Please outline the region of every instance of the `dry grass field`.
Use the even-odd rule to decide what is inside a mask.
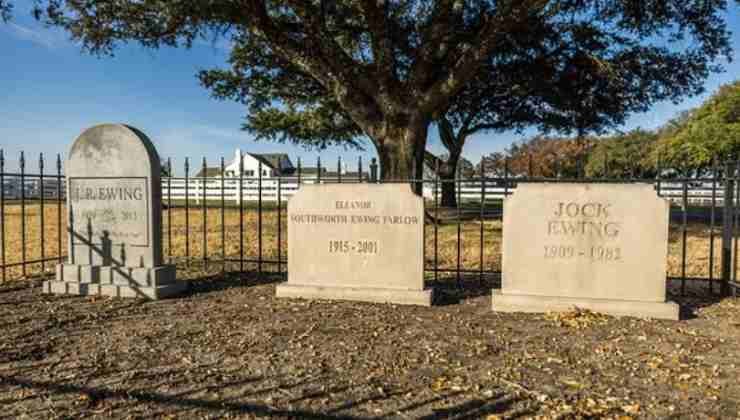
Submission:
[[[163,211],[163,239],[164,255],[173,257],[174,261],[184,261],[183,257],[190,256],[193,264],[206,258],[210,261],[222,261],[224,254],[227,259],[237,259],[241,256],[239,210],[235,208],[226,208],[223,219],[219,208],[206,208],[205,215],[201,208],[191,208],[187,213],[182,207]],[[24,242],[26,261],[37,260],[43,258],[59,256],[59,240],[58,211],[56,203],[46,203],[43,234],[41,230],[41,206],[37,204],[27,205],[25,211],[26,233],[23,241],[21,232],[21,206],[16,204],[6,206],[3,216],[5,225],[5,265],[22,262]],[[699,222],[687,225],[686,258],[686,277],[709,277],[710,227]],[[287,229],[285,208],[281,212],[280,247],[278,247],[278,211],[273,207],[262,211],[262,256],[264,260],[277,261],[279,249],[283,260],[287,260]],[[477,220],[467,220],[460,223],[460,267],[465,270],[479,271],[481,260],[481,223]],[[437,262],[440,269],[456,269],[458,264],[458,228],[455,220],[448,220],[437,226]],[[495,271],[500,269],[502,232],[500,220],[484,220],[483,225],[483,268],[487,271]],[[246,259],[257,259],[260,251],[258,230],[260,223],[257,210],[246,207],[243,214],[243,254]],[[670,276],[682,276],[682,233],[680,225],[671,224],[668,263]],[[434,267],[434,260],[435,225],[427,223],[426,228],[426,264],[428,268]],[[714,243],[714,277],[719,276],[720,240],[717,236]],[[24,274],[20,266],[6,268],[6,280],[23,278]],[[41,263],[27,266],[26,277],[41,274]],[[61,248],[64,253],[67,247],[67,236],[62,233]],[[62,206],[62,224],[66,227],[66,209]],[[43,265],[47,272],[53,269],[54,261]],[[276,269],[275,264],[266,264],[266,270]],[[204,219],[206,224],[204,245]]]

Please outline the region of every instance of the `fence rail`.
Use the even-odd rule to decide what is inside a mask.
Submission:
[[[726,293],[737,288],[738,239],[740,228],[740,165],[734,164],[715,167],[711,177],[698,179],[570,179],[504,175],[491,177],[481,172],[466,179],[442,180],[438,178],[401,182],[416,184],[425,197],[425,272],[430,280],[439,281],[442,276],[450,276],[461,285],[464,277],[500,279],[502,199],[516,190],[517,184],[530,182],[648,182],[653,184],[657,193],[673,202],[669,259],[672,268],[667,281],[679,281],[681,293],[685,293],[687,284],[693,281],[706,281],[706,291]],[[301,173],[300,162],[296,175],[264,178],[261,163],[257,177],[190,177],[187,165],[184,177],[163,177],[162,182],[162,233],[164,253],[170,262],[239,271],[254,268],[258,273],[273,272],[284,276],[287,265],[287,230],[286,203],[304,184],[378,182],[376,163],[370,166],[369,176],[362,169],[361,160],[354,176],[345,175],[339,160],[334,177],[323,175],[320,159],[317,172],[312,177]],[[0,149],[0,270],[2,280],[50,274],[55,264],[64,260],[68,230],[65,203],[65,180],[59,155],[53,171],[45,170],[43,155],[39,159],[37,172],[27,173],[25,160],[21,154],[17,171],[6,172],[4,155]],[[454,183],[457,207],[442,206],[443,185]],[[221,174],[225,165],[221,159]],[[168,160],[167,170],[172,173]]]
[[[243,179],[226,177],[222,181],[220,177],[198,178],[171,177],[162,179],[162,195],[176,201],[182,201],[186,198],[197,204],[202,200],[220,202],[223,198],[227,203],[254,202],[261,200],[265,202],[275,202],[278,198],[278,188],[281,189],[280,200],[285,202],[297,192],[301,185],[321,183],[323,184],[340,182],[336,179],[300,179],[293,177],[286,177],[266,179],[248,178]],[[665,198],[676,204],[682,204],[685,184],[687,188],[687,199],[688,205],[709,206],[713,203],[722,204],[724,199],[724,184],[718,180],[681,179],[669,181],[653,180],[618,180],[626,182],[645,182],[653,184],[660,196]],[[469,202],[479,202],[483,196],[484,188],[486,199],[502,199],[514,191],[518,182],[533,182],[528,178],[513,178],[505,182],[509,185],[505,186],[502,178],[476,178],[478,179],[456,181],[460,199]],[[435,189],[432,183],[424,182],[423,196],[428,199],[434,199]],[[546,182],[562,182],[564,179],[541,179]],[[604,182],[604,179],[595,179],[594,182]],[[341,182],[358,182],[346,179]],[[436,194],[442,194],[439,189]],[[573,180],[579,182],[584,180]]]
[[[162,181],[162,194],[176,200],[184,200],[187,194],[188,199],[197,203],[202,200],[219,201],[223,199],[228,203],[265,201],[272,202],[277,200],[278,182],[282,188],[281,200],[286,201],[295,194],[301,185],[339,182],[337,178],[323,180],[288,177],[266,179],[225,177],[222,182],[220,177],[197,178],[193,177],[164,177]],[[679,205],[683,200],[684,183],[687,185],[687,200],[690,205],[710,206],[713,200],[722,205],[724,198],[724,189],[720,180],[698,180],[694,178],[677,180],[634,180],[630,182],[648,182],[653,184],[661,196]],[[23,197],[28,200],[39,200],[42,194],[46,200],[66,199],[66,182],[58,182],[58,175],[44,175],[43,184],[38,174],[6,173],[2,186],[2,190],[6,200],[19,200]],[[508,187],[503,186],[502,177],[485,179],[458,180],[460,198],[465,201],[479,201],[485,187],[485,194],[490,199],[502,199],[516,188],[516,181],[528,182],[530,178],[510,178]],[[435,191],[431,184],[424,184],[423,196],[431,200]],[[359,182],[353,179],[345,179],[341,182]],[[542,179],[546,181],[562,181],[562,179]],[[595,182],[604,181],[596,178]]]

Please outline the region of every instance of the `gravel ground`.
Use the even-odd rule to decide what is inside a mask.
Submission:
[[[438,306],[428,308],[343,302],[274,299],[275,278],[226,274],[195,280],[187,297],[151,302],[94,297],[42,296],[38,280],[0,284],[0,418],[323,418],[491,418],[739,418],[740,406],[740,299],[707,299],[702,292],[689,288],[695,297],[676,299],[682,304],[685,320],[678,322],[611,317],[576,311],[564,314],[500,314],[490,311],[490,285],[471,279],[460,290],[441,282]]]

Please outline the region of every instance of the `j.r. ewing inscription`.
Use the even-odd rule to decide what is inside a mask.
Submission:
[[[288,203],[288,239],[289,267],[288,282],[277,287],[277,297],[326,298],[430,305],[432,292],[423,288],[423,200],[412,193],[408,185],[399,184],[375,185],[338,184],[334,185],[305,185]],[[360,201],[351,197],[364,197]]]
[[[69,199],[70,205],[70,225],[73,229],[72,238],[76,244],[88,243],[99,244],[104,236],[114,244],[121,243],[126,243],[130,246],[149,246],[149,217],[148,206],[149,202],[146,178],[88,178],[76,177],[69,179],[70,191]]]
[[[657,195],[650,184],[548,184],[521,184],[513,196],[506,199],[504,208],[502,289],[494,291],[493,308],[502,311],[530,311],[565,310],[576,306],[619,315],[633,315],[677,319],[679,306],[665,301],[668,218],[668,203]]]

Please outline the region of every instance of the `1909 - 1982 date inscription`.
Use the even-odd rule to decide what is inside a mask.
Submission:
[[[621,250],[619,247],[599,246],[591,246],[586,249],[580,250],[573,246],[557,245],[544,246],[544,257],[547,259],[559,259],[586,258],[595,262],[613,262],[621,261]]]

